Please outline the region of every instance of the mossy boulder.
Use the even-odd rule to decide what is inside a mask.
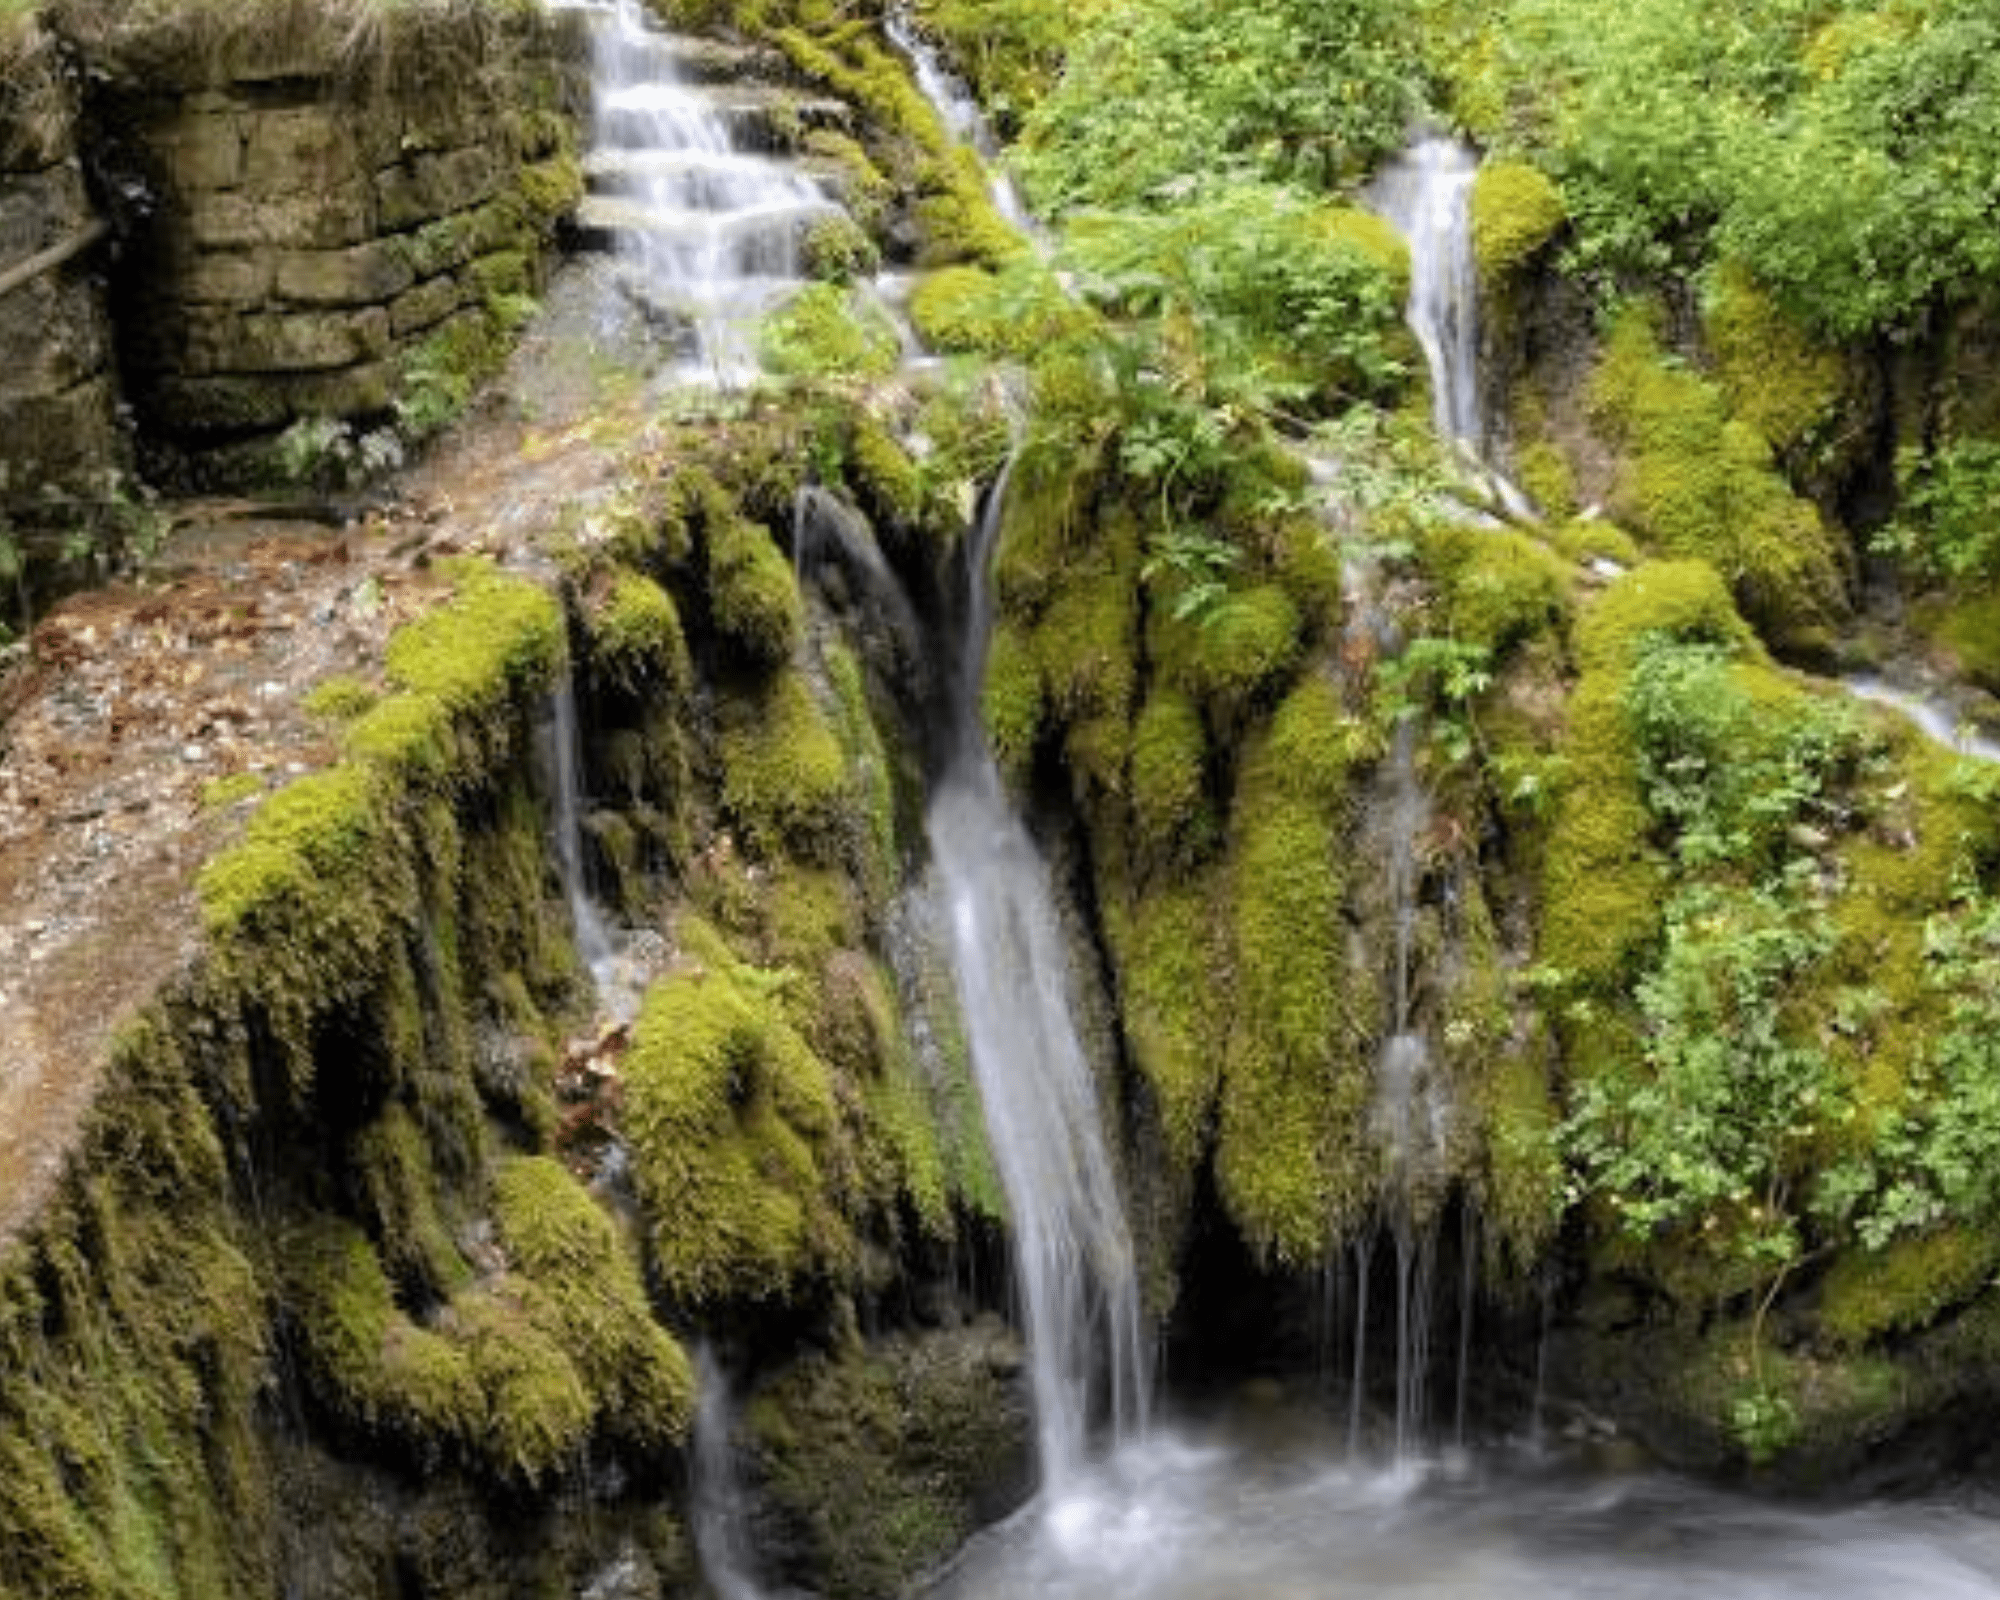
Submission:
[[[1622,451],[1610,506],[1616,518],[1664,555],[1705,559],[1728,579],[1744,611],[1776,649],[1816,657],[1829,648],[1831,630],[1847,615],[1846,566],[1842,549],[1810,503],[1795,496],[1776,470],[1768,442],[1752,424],[1733,415],[1722,389],[1663,356],[1644,308],[1628,307],[1616,320],[1588,392],[1591,413]]]
[[[895,328],[881,308],[841,282],[821,282],[803,288],[767,317],[759,332],[759,355],[766,369],[779,376],[821,380],[877,380],[894,372],[901,353]]]
[[[760,1388],[747,1408],[750,1454],[768,1509],[764,1543],[788,1554],[782,1577],[838,1600],[858,1600],[901,1592],[935,1569],[979,1527],[1003,1515],[1024,1499],[1031,1482],[1029,1433],[1021,1389],[1018,1344],[990,1317],[954,1330],[893,1338],[867,1348],[848,1347],[830,1356],[804,1358]]]
[[[1702,301],[1702,336],[1734,417],[1750,425],[1774,452],[1785,455],[1826,430],[1840,416],[1848,380],[1846,364],[1839,352],[1822,346],[1758,286],[1742,266],[1725,262],[1712,270]]]
[[[832,1073],[786,1018],[778,990],[797,976],[736,961],[718,936],[690,919],[680,933],[693,960],[649,990],[625,1063],[626,1103],[623,1119],[659,1272],[668,1291],[684,1302],[770,1299],[794,1292],[811,1275],[835,1273],[851,1259],[854,1241],[834,1183],[837,1122]]]
[[[1475,176],[1470,200],[1474,257],[1480,280],[1491,291],[1515,281],[1553,241],[1568,217],[1561,191],[1543,172],[1524,163],[1500,160],[1483,162]]]

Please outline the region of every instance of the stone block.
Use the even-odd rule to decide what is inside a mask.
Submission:
[[[276,259],[276,290],[281,300],[306,305],[359,305],[386,303],[407,289],[415,278],[402,242],[378,239],[342,250],[281,253]]]
[[[65,270],[36,277],[0,299],[0,396],[44,395],[66,389],[106,371],[111,363],[109,324],[101,294],[94,284]],[[4,430],[0,430],[0,452],[7,448]]]
[[[389,307],[392,335],[399,340],[430,328],[465,304],[465,292],[457,279],[447,273],[425,280],[395,300]]]
[[[288,397],[276,382],[247,376],[179,376],[164,380],[150,391],[142,408],[152,428],[175,438],[208,433],[233,433],[282,427],[292,420]]]
[[[210,316],[191,321],[186,368],[190,374],[288,374],[340,368],[384,356],[391,344],[388,310],[378,306],[355,311],[266,313],[244,316]]]
[[[246,166],[244,134],[238,114],[233,109],[207,114],[186,114],[160,132],[155,143],[171,184],[182,191],[233,189],[243,181]]]
[[[172,280],[170,290],[188,304],[218,304],[251,305],[261,303],[271,292],[274,276],[274,262],[268,253],[256,251],[231,251],[215,253],[198,253],[189,258]]]
[[[385,412],[392,406],[399,380],[398,367],[391,361],[373,361],[342,370],[289,379],[283,385],[287,401],[295,416],[367,417]]]
[[[438,154],[420,154],[376,173],[376,186],[382,223],[386,229],[405,229],[464,210],[491,197],[497,191],[506,172],[499,154],[483,147],[466,147]]]
[[[245,150],[242,180],[245,187],[267,197],[279,198],[318,193],[354,184],[361,176],[350,108],[335,103],[269,109],[244,119]]]
[[[9,496],[31,501],[44,485],[77,489],[109,468],[123,466],[127,459],[126,441],[117,421],[117,395],[109,377],[96,377],[58,392],[0,399],[0,461],[5,463]]]
[[[440,219],[417,229],[409,238],[410,261],[418,279],[427,278],[462,267],[476,256],[505,247],[516,239],[521,229],[514,209],[503,201],[492,201],[480,207]]]
[[[288,196],[258,198],[247,191],[202,191],[188,197],[184,213],[186,237],[193,246],[207,251],[263,246],[303,248],[335,248],[362,242],[373,234],[372,217],[366,188],[356,183],[327,189],[307,188]]]

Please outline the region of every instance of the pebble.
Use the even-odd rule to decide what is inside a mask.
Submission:
[[[207,752],[204,746],[198,743],[191,743],[184,746],[181,752],[183,760],[191,764],[203,762],[206,758]]]

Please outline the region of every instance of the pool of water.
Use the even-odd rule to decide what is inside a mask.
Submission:
[[[1232,1430],[1160,1433],[1097,1464],[1058,1498],[1043,1498],[977,1539],[927,1593],[927,1600],[1440,1600],[1685,1600],[1937,1600],[2000,1595],[2000,1514],[1968,1497],[1833,1506],[1805,1505],[1728,1492],[1655,1471],[1606,1476],[1543,1452],[1515,1449],[1395,1465],[1354,1463],[1327,1440],[1250,1438]]]

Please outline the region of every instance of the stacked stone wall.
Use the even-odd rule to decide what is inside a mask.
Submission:
[[[97,114],[105,130],[110,189],[127,199],[126,240],[114,300],[125,377],[143,435],[207,477],[257,474],[258,444],[302,418],[364,419],[384,415],[407,388],[429,342],[437,360],[464,361],[467,351],[491,345],[497,305],[540,284],[558,220],[580,197],[575,130],[584,95],[582,36],[548,19],[525,13],[472,39],[449,61],[376,81],[330,60],[236,64],[227,80],[108,92]]]
[[[0,54],[0,242],[0,462],[0,518],[30,522],[53,513],[60,498],[103,494],[108,478],[128,466],[128,453],[118,417],[118,391],[100,267],[104,258],[99,219],[90,200],[78,151],[75,97],[70,76],[52,39],[27,29]]]

